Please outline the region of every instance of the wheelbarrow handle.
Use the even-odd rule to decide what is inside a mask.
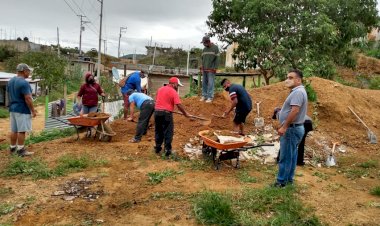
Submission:
[[[264,143],[265,144],[261,144],[250,146],[245,146],[242,148],[247,149],[248,149],[260,147],[265,146],[274,146],[274,144],[270,144]]]

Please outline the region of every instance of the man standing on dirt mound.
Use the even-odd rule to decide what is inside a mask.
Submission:
[[[276,187],[283,187],[289,184],[293,184],[293,180],[297,161],[297,148],[305,132],[304,125],[305,118],[307,111],[308,100],[306,91],[302,83],[303,73],[296,69],[294,69],[290,71],[289,70],[285,84],[291,91],[284,103],[279,114],[280,127],[277,132],[280,136],[280,146],[279,169],[276,181],[273,186]]]
[[[22,63],[16,66],[17,72],[17,76],[14,77],[9,81],[8,86],[9,104],[11,133],[10,136],[10,154],[16,154],[22,157],[34,154],[32,152],[28,152],[24,146],[26,132],[32,131],[32,117],[36,117],[37,112],[34,108],[33,104],[32,95],[32,90],[30,85],[25,79],[29,77],[31,69],[27,64]]]
[[[243,86],[237,84],[233,84],[227,79],[222,79],[221,84],[225,90],[225,91],[229,92],[230,100],[231,98],[231,103],[230,107],[226,110],[222,116],[222,117],[226,117],[235,107],[235,116],[233,121],[235,129],[236,131],[237,129],[240,135],[244,135],[244,124],[246,120],[246,118],[252,109],[252,101],[250,96]]]
[[[128,115],[129,101],[129,97],[126,93],[131,90],[134,91],[140,92],[142,91],[141,84],[141,79],[145,77],[145,74],[143,70],[140,72],[141,71],[136,71],[120,80],[118,85],[121,87],[121,92],[123,96],[124,106],[124,110],[123,108],[124,114],[124,119],[127,120]]]
[[[210,103],[213,101],[214,95],[214,88],[216,69],[218,68],[219,60],[219,51],[218,46],[217,46],[213,43],[211,43],[210,39],[208,36],[204,36],[201,43],[203,43],[204,47],[202,54],[202,65],[201,69],[203,77],[202,80],[202,96],[200,100],[201,101],[205,101],[206,103]]]
[[[165,156],[169,156],[172,152],[172,144],[174,128],[173,117],[173,111],[175,106],[182,112],[185,117],[192,117],[185,110],[181,104],[180,98],[177,91],[179,86],[183,86],[180,81],[177,77],[171,77],[169,80],[169,84],[158,89],[156,97],[155,112],[154,111],[155,123],[155,151],[158,155],[162,149],[162,144],[164,141],[165,152]]]

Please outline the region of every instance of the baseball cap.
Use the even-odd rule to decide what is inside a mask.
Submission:
[[[32,70],[28,65],[24,63],[19,63],[21,64],[18,64],[16,68],[17,72],[20,72],[26,70],[32,71]]]
[[[172,77],[169,79],[169,83],[176,83],[180,86],[184,86],[177,77]]]
[[[205,35],[202,39],[202,42],[201,43],[209,42],[210,41],[210,37],[206,36]]]

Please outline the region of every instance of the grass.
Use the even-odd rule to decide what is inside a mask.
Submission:
[[[12,190],[12,188],[10,187],[1,187],[0,190],[0,197],[4,197],[8,195],[16,193]]]
[[[379,196],[380,198],[380,186],[378,186],[374,188],[370,191],[370,195],[371,194],[375,196]]]
[[[15,206],[10,204],[4,203],[0,203],[0,216],[5,215],[9,213],[13,212],[13,211],[15,208]]]
[[[209,169],[213,165],[212,160],[206,159],[202,160],[185,160],[181,162],[181,167],[188,168],[195,171],[205,171]]]
[[[315,172],[311,175],[316,176],[324,180],[326,180],[330,178],[330,176],[324,173],[318,171],[316,172]]]
[[[268,187],[261,189],[257,189],[247,188],[239,192],[233,194],[212,192],[208,191],[200,193],[193,201],[193,211],[198,223],[205,225],[322,225],[317,217],[313,215],[310,209],[304,207],[296,196],[297,190],[294,186],[288,186],[282,189]]]
[[[248,172],[243,170],[238,173],[238,178],[240,182],[247,183],[255,183],[257,182],[257,178],[250,176]]]
[[[378,161],[374,160],[370,160],[359,164],[358,166],[362,168],[368,169],[371,168],[377,168],[378,166]]]
[[[368,169],[359,169],[353,168],[355,169],[348,168],[350,169],[343,170],[345,176],[350,179],[356,179],[360,178],[367,177],[369,176],[369,172]]]
[[[50,141],[56,139],[67,137],[72,135],[75,134],[75,129],[73,128],[68,128],[64,129],[61,129],[45,130],[40,133],[36,135],[32,133],[26,140],[25,143],[26,145],[38,143],[46,141]]]
[[[154,192],[156,193],[152,193],[150,197],[154,200],[166,199],[173,200],[183,200],[187,198],[187,196],[182,192],[164,192],[162,193],[158,192]]]
[[[151,172],[147,174],[149,183],[153,185],[158,184],[162,182],[164,178],[170,177],[174,177],[179,174],[181,174],[184,172],[182,171],[177,171],[179,172],[170,169],[169,170],[165,170],[161,172]]]
[[[81,171],[89,167],[103,166],[109,163],[105,160],[99,159],[95,160],[90,158],[87,156],[78,156],[64,155],[57,160],[57,164],[55,168],[49,168],[47,163],[38,158],[34,158],[29,161],[21,157],[16,156],[12,157],[9,163],[1,173],[2,176],[9,177],[15,176],[17,175],[30,176],[34,179],[47,179],[52,177],[63,176],[68,174],[68,173]]]
[[[9,117],[9,113],[8,109],[1,107],[0,108],[0,118],[8,118]]]

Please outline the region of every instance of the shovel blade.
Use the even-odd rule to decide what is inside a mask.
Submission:
[[[263,127],[264,125],[264,119],[262,118],[255,118],[254,121],[255,127]]]
[[[327,165],[325,166],[332,167],[330,166],[335,166],[336,164],[336,160],[334,156],[331,155],[329,156],[328,157],[325,164]]]
[[[371,144],[377,144],[377,137],[376,136],[372,131],[368,131],[368,137]]]

